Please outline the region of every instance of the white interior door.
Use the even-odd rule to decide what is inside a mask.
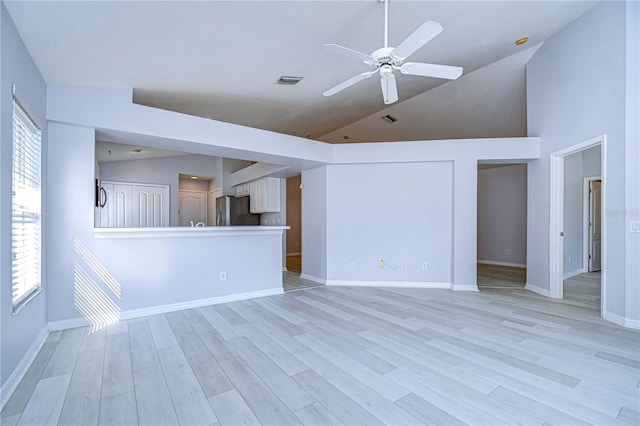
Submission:
[[[194,225],[200,222],[207,223],[207,193],[204,191],[198,191],[184,190],[179,192],[179,226],[191,226],[192,221]]]
[[[590,181],[589,184],[589,259],[588,272],[601,271],[601,181]]]

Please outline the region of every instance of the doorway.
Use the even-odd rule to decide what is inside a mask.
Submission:
[[[477,285],[480,290],[490,288],[515,288],[524,289],[526,280],[527,216],[527,164],[483,163],[478,165],[477,194]]]
[[[583,300],[585,295],[591,300],[591,305],[598,305],[602,316],[605,311],[606,298],[606,221],[598,220],[597,224],[593,223],[601,211],[606,211],[606,134],[552,153],[550,157],[550,297]],[[591,158],[591,164],[596,153],[599,176],[589,177],[589,171],[585,165],[585,158]],[[574,220],[569,218],[575,208],[579,208],[580,219]],[[585,190],[585,186],[598,190],[591,196]],[[591,266],[588,257],[589,245],[591,245],[592,259]],[[575,201],[574,190],[578,187],[579,199]],[[600,272],[588,272],[590,268],[602,270]],[[588,219],[590,213],[594,213],[591,217],[591,226]],[[580,265],[574,263],[575,259],[579,259]],[[581,225],[576,231],[576,222]],[[589,229],[585,232],[585,222]],[[575,243],[579,235],[579,244]],[[582,161],[580,167],[575,166]],[[583,174],[577,174],[576,170]]]

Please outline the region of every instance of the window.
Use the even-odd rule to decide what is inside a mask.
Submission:
[[[14,312],[25,303],[40,289],[41,283],[41,132],[35,123],[14,97],[13,108],[13,152],[12,175],[12,300]]]

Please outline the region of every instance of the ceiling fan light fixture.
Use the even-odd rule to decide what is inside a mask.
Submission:
[[[390,115],[386,115],[380,118],[388,124],[392,124],[398,120],[394,117]]]
[[[303,78],[304,77],[292,76],[281,76],[275,83],[275,84],[282,85],[295,85],[300,82]]]

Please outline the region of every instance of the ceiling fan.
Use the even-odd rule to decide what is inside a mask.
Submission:
[[[388,47],[388,6],[389,0],[378,0],[385,4],[384,46],[369,55],[335,44],[324,44],[325,49],[337,54],[359,60],[368,65],[370,70],[343,82],[324,92],[323,96],[331,96],[379,72],[381,79],[381,84],[384,102],[386,104],[392,104],[398,100],[398,95],[394,70],[398,70],[404,74],[455,80],[464,72],[462,67],[424,63],[404,62],[406,58],[430,41],[444,29],[439,23],[432,21],[426,21],[396,47]]]

